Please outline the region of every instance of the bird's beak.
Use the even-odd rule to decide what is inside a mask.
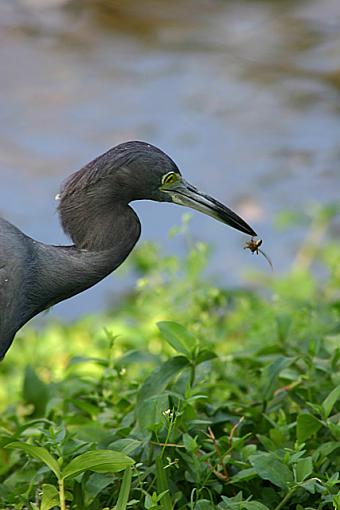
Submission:
[[[169,193],[174,203],[195,209],[220,221],[234,228],[251,236],[257,236],[256,232],[240,217],[234,212],[224,205],[213,198],[199,191],[193,186],[181,178],[181,181],[168,188],[163,187],[160,189],[164,192]]]

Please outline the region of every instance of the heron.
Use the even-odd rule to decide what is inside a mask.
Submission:
[[[130,141],[115,146],[89,163],[66,179],[57,197],[59,215],[62,228],[72,241],[72,245],[50,245],[34,240],[5,219],[0,218],[0,360],[4,358],[19,329],[40,312],[91,287],[111,273],[127,258],[140,237],[141,225],[137,215],[129,204],[138,200],[149,200],[161,202],[170,202],[195,209],[216,219],[250,236],[256,236],[255,231],[237,214],[215,199],[201,192],[183,178],[175,162],[162,150],[148,143],[140,141]]]

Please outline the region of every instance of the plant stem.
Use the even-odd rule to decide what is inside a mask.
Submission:
[[[284,507],[284,506],[286,503],[290,498],[292,496],[296,489],[296,486],[289,491],[287,493],[280,503],[276,506],[274,510],[279,510]]]
[[[173,407],[172,412],[170,422],[168,427],[167,434],[164,444],[162,448],[160,457],[162,460],[165,450],[165,449],[170,439],[174,424],[176,420],[174,408]]]
[[[64,485],[64,481],[63,479],[59,479],[58,481],[59,489],[59,496],[60,506],[60,510],[66,510],[65,499]]]

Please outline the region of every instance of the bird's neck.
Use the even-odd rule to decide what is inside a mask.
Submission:
[[[62,201],[59,207],[59,212],[61,224],[66,234],[70,236],[76,248],[81,249],[98,252],[115,248],[118,243],[128,246],[132,240],[133,246],[140,235],[140,224],[138,218],[132,208],[126,203],[118,201],[114,203],[105,196],[101,196],[99,201],[96,195],[91,196],[91,194],[85,195],[77,197],[69,197]]]
[[[83,235],[83,244],[86,248],[79,248],[75,246],[54,246],[37,244],[36,260],[37,278],[32,288],[33,294],[31,298],[33,302],[42,303],[40,311],[48,307],[83,291],[94,285],[117,268],[127,257],[139,239],[141,229],[139,219],[131,207],[126,206],[113,208],[111,215],[87,217],[83,224],[78,226],[77,235],[79,240]],[[36,294],[37,300],[33,299]]]

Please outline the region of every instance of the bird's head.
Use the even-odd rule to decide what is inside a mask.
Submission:
[[[163,202],[170,202],[195,209],[251,236],[256,236],[255,231],[240,217],[230,209],[215,199],[199,191],[183,178],[177,166],[169,156],[153,145],[138,141],[130,141],[116,146],[94,160],[70,177],[66,182],[61,192],[59,207],[63,225],[66,231],[75,230],[75,223],[79,224],[81,212],[87,210],[89,214],[98,214],[100,209],[102,213],[111,208],[114,203],[128,203],[132,201],[145,199]]]
[[[121,145],[127,150],[132,150],[138,152],[138,157],[132,158],[130,166],[123,167],[119,173],[123,183],[125,173],[126,181],[126,188],[133,191],[133,200],[140,199],[149,199],[162,202],[163,201],[170,202],[195,209],[251,236],[256,236],[255,231],[240,217],[230,209],[210,196],[201,192],[183,178],[177,166],[171,158],[159,149],[149,144],[142,142],[130,142]]]

